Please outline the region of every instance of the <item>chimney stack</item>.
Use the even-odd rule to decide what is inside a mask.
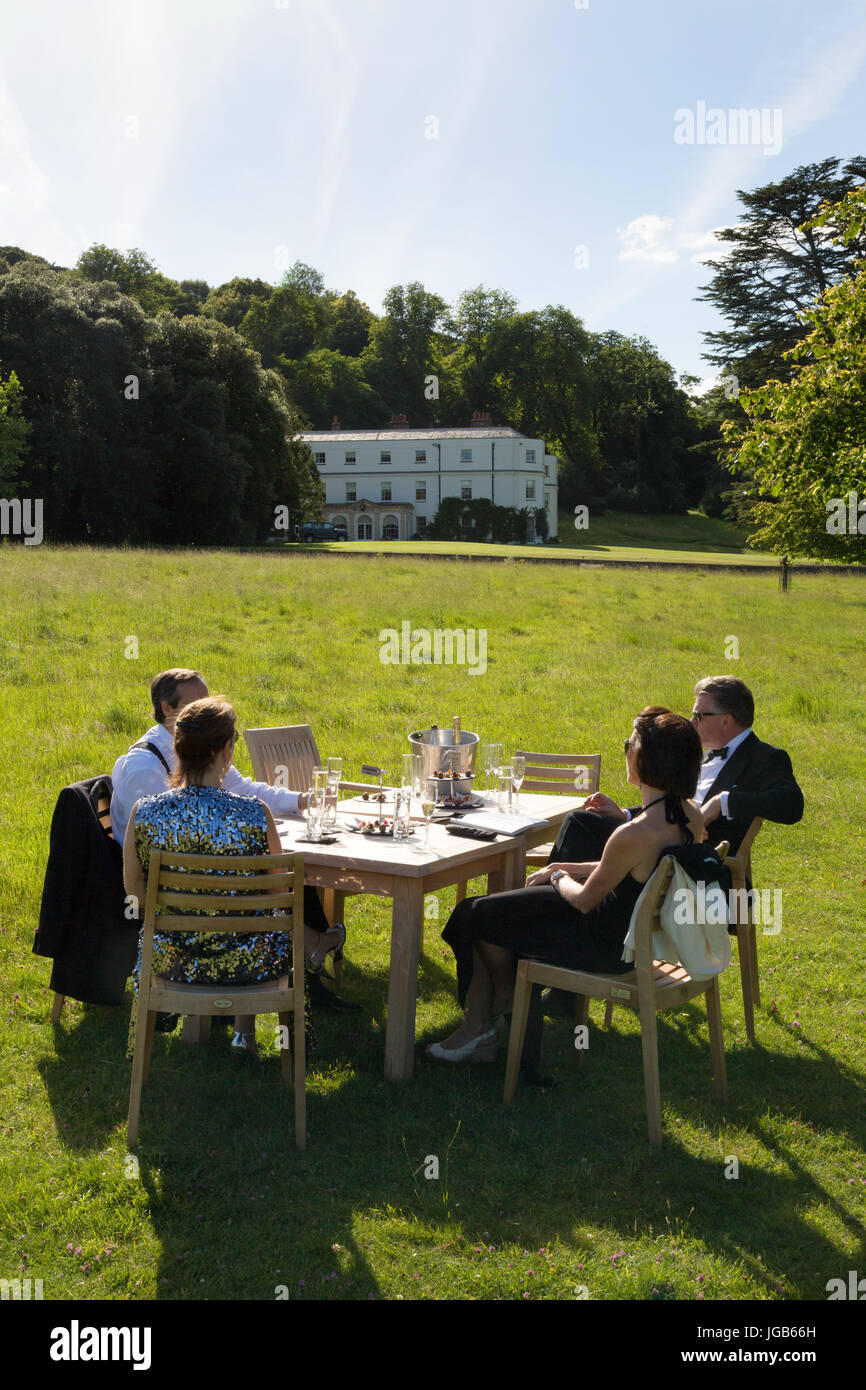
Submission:
[[[332,418],[331,427],[330,427],[332,431],[340,431],[340,423],[338,418],[335,414]]]

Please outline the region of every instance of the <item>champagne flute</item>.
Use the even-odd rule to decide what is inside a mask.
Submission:
[[[425,779],[421,793],[421,809],[425,822],[425,848],[429,843],[429,836],[430,822],[436,803],[436,787],[430,779]]]
[[[517,812],[519,804],[519,792],[525,776],[526,762],[524,755],[515,755],[511,760],[511,776],[514,793],[513,811]]]
[[[330,757],[327,760],[327,779],[323,825],[329,828],[337,827],[337,807],[339,796],[339,785],[342,773],[342,758]]]
[[[496,768],[500,766],[502,761],[502,747],[501,743],[490,742],[484,746],[483,765],[485,770],[488,790],[490,789],[491,782],[491,778]]]
[[[311,841],[319,841],[322,837],[322,817],[323,805],[318,790],[311,786],[307,792],[307,803],[305,812],[306,838]]]

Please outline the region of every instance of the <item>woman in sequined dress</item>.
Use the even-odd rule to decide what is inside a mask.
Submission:
[[[283,852],[271,811],[259,799],[223,792],[219,785],[231,764],[237,735],[233,708],[224,700],[208,698],[188,704],[175,726],[176,769],[167,792],[141,799],[133,806],[124,845],[124,877],[126,892],[144,902],[150,854],[156,849],[180,853],[254,855]],[[252,984],[292,974],[291,933],[277,930],[266,933],[154,933],[153,973],[176,982],[236,985]],[[346,930],[341,925],[323,934],[305,926],[305,950],[308,967],[320,974],[326,954],[343,944]],[[253,1015],[235,1016],[232,1051],[256,1054]]]

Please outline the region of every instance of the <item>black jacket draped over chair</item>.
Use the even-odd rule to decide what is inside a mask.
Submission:
[[[139,922],[126,919],[121,847],[100,818],[100,801],[106,808],[113,790],[110,776],[101,776],[67,786],[60,792],[51,822],[49,855],[45,876],[38,928],[33,947],[34,954],[53,958],[50,988],[60,994],[94,1005],[120,1005],[123,1001],[126,981],[134,967],[137,953]]]

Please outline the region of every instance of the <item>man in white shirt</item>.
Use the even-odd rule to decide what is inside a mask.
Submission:
[[[151,683],[151,697],[156,724],[125,754],[118,758],[112,773],[113,792],[110,809],[112,832],[122,846],[132,808],[138,799],[165,791],[174,765],[174,725],[182,709],[191,702],[209,696],[208,687],[199,672],[183,668],[176,668],[158,674]],[[296,815],[303,809],[305,794],[251,780],[231,766],[223,781],[223,790],[239,795],[260,798],[277,816]]]
[[[210,694],[199,671],[183,668],[174,668],[160,673],[152,680],[150,689],[153,712],[157,722],[130,750],[116,761],[112,773],[113,790],[110,809],[112,831],[118,843],[123,844],[132,808],[140,798],[158,794],[168,789],[170,775],[175,766],[174,731],[176,720],[187,705]],[[256,781],[244,776],[232,765],[223,779],[222,790],[238,795],[259,798],[278,816],[296,815],[306,807],[306,794]],[[324,985],[319,976],[309,975],[309,995],[312,1006],[335,1012],[357,1012],[361,1006],[345,1000]],[[329,927],[315,889],[306,887],[304,916],[309,925],[326,932]]]

